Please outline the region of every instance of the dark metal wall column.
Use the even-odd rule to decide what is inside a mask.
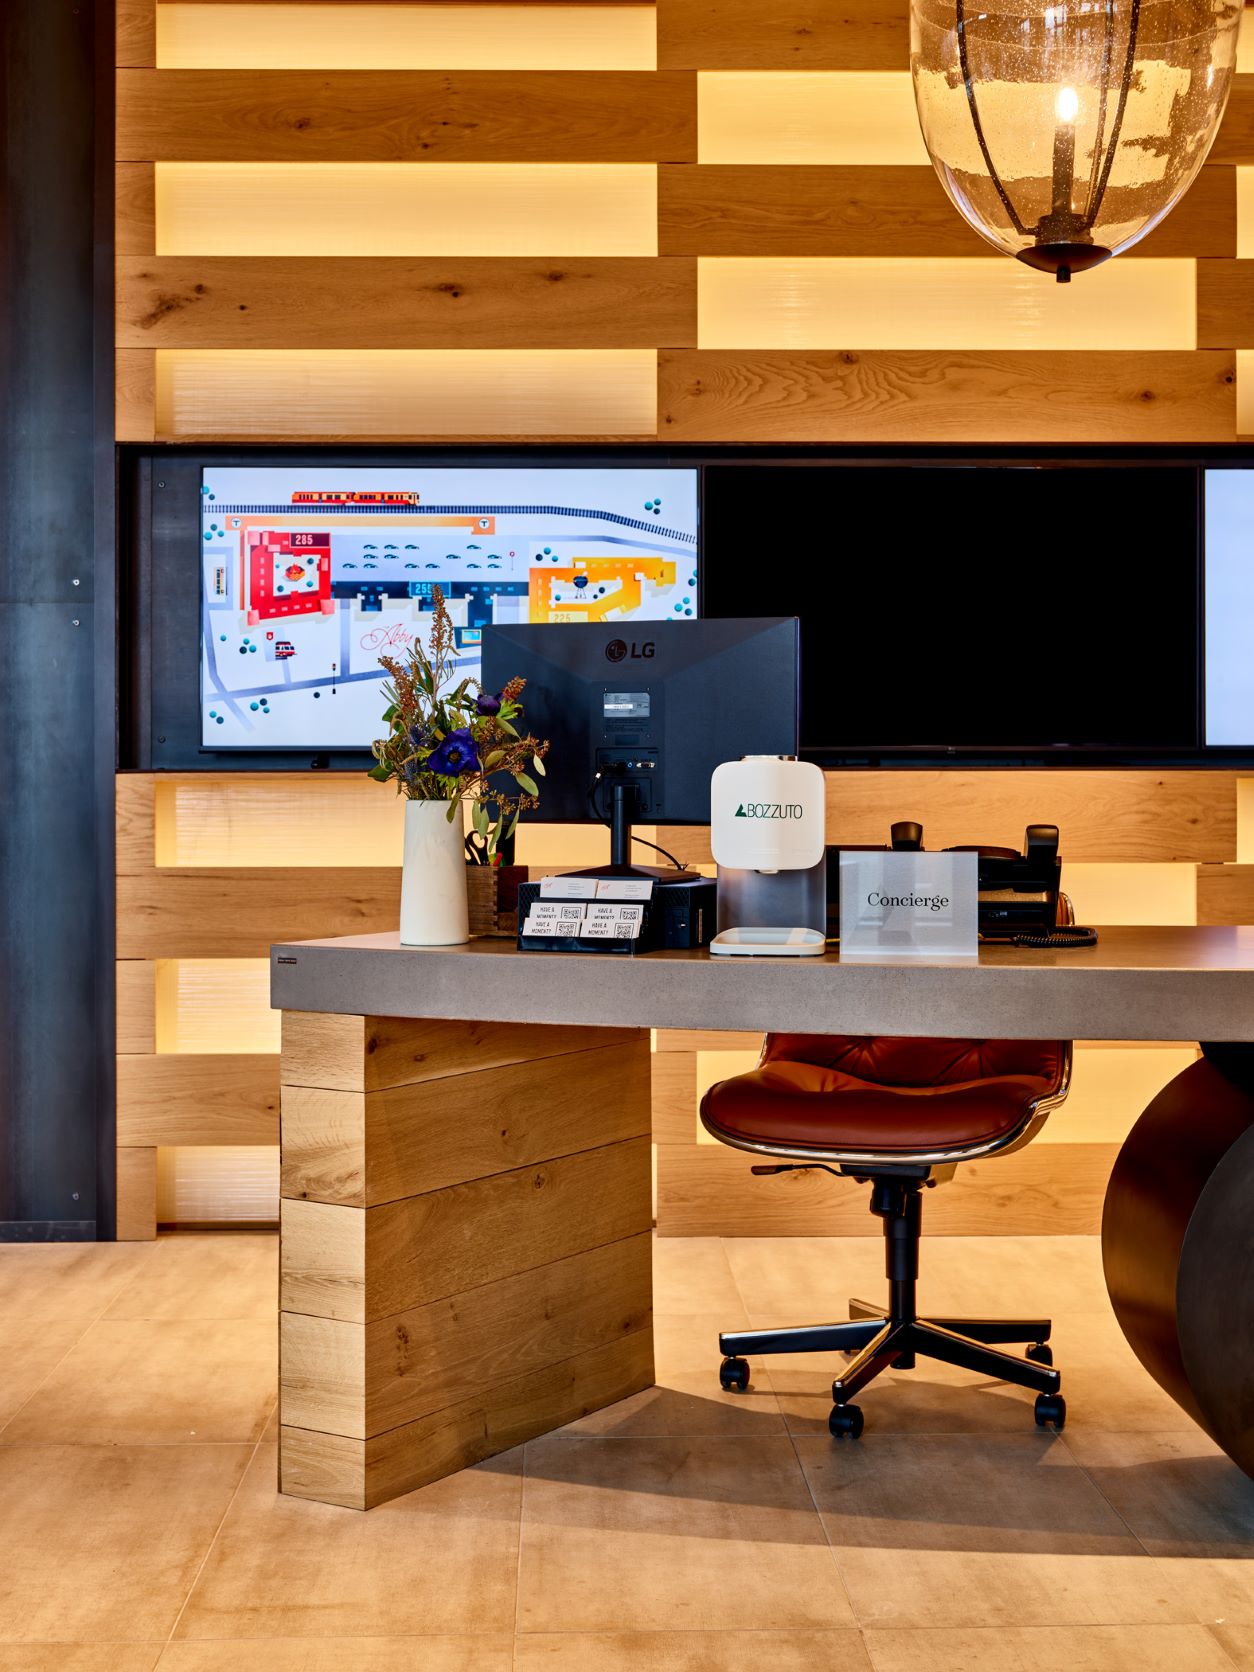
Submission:
[[[0,416],[0,1241],[113,1235],[113,876],[112,786],[115,751],[115,564],[112,415],[112,5],[85,0],[4,0],[0,7]]]

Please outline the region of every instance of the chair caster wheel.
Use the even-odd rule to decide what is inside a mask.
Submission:
[[[1052,1425],[1056,1431],[1061,1431],[1065,1425],[1066,1415],[1066,1402],[1061,1394],[1037,1394],[1035,1402],[1034,1413],[1037,1426],[1043,1428]]]
[[[860,1438],[864,1425],[863,1411],[857,1406],[852,1404],[834,1405],[829,1417],[829,1431],[834,1438],[848,1437],[852,1439]]]
[[[720,1384],[724,1390],[742,1392],[746,1390],[749,1384],[750,1372],[748,1362],[741,1357],[726,1357],[722,1362],[719,1372]]]
[[[1047,1366],[1052,1366],[1054,1362],[1052,1349],[1047,1343],[1041,1342],[1028,1347],[1025,1356],[1028,1360]]]

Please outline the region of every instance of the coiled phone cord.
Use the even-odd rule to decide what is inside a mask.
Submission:
[[[1019,933],[1012,937],[1011,944],[1017,947],[1034,948],[1076,948],[1093,946],[1098,943],[1098,932],[1094,929],[1076,925],[1064,926],[1039,934]]]

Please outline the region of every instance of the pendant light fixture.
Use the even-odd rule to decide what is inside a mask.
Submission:
[[[1226,105],[1235,62],[1241,4],[1236,0],[996,0],[911,0],[911,66],[916,105],[925,143],[945,190],[959,212],[986,241],[1064,282],[1131,246],[1159,222],[1189,187],[1207,156]]]

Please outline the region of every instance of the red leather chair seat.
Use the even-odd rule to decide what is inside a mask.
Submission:
[[[1062,1077],[1065,1047],[1055,1042],[863,1038],[844,1036],[770,1035],[760,1068],[712,1086],[702,1103],[702,1118],[714,1134],[801,1150],[809,1148],[886,1153],[934,1152],[973,1147],[1010,1134],[1023,1123],[1033,1103],[1057,1089]]]

